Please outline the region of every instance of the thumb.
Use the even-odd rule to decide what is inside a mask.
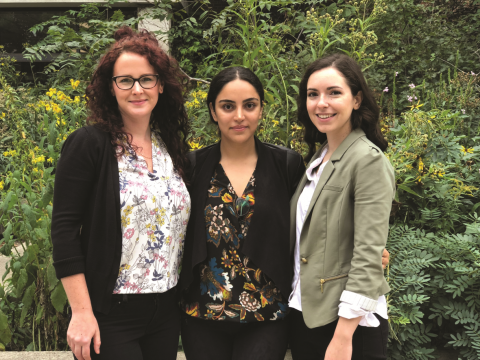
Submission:
[[[93,342],[95,353],[100,354],[100,347],[101,343],[100,332],[97,324],[97,328],[93,338]]]

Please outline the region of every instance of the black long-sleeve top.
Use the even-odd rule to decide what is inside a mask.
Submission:
[[[88,126],[77,130],[68,137],[63,146],[61,156],[57,166],[54,191],[52,222],[53,261],[57,277],[62,278],[84,272],[93,310],[108,313],[121,259],[122,243],[118,165],[109,134],[101,131],[93,126]]]

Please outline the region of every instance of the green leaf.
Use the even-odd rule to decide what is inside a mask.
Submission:
[[[52,291],[57,284],[59,280],[57,279],[55,271],[53,264],[49,264],[47,268],[47,278],[49,286],[49,290]]]
[[[10,343],[12,334],[8,323],[8,317],[4,314],[2,310],[0,310],[0,340],[2,344],[6,344]]]
[[[37,305],[37,309],[36,311],[37,315],[35,320],[37,324],[39,324],[42,318],[44,312],[44,308],[40,303]]]
[[[45,240],[48,239],[48,235],[45,230],[46,229],[40,228],[35,228],[34,230],[36,235],[40,238]]]
[[[23,307],[20,319],[20,327],[22,327],[26,316],[32,305],[36,288],[36,284],[34,281],[26,290],[22,300],[23,304]]]
[[[17,298],[19,298],[21,295],[28,280],[28,275],[26,269],[21,269],[20,271],[20,275],[17,282],[16,291]]]
[[[51,299],[53,307],[59,312],[63,312],[63,310],[67,300],[67,297],[65,291],[61,282],[58,282],[58,283],[51,295]]]
[[[28,260],[29,262],[33,262],[36,258],[36,257],[39,252],[39,247],[37,244],[33,244],[29,246],[27,250],[28,256]],[[36,230],[41,230],[37,228],[35,230],[35,232],[37,232]]]
[[[399,184],[401,185],[397,185],[398,188],[403,190],[414,195],[419,196],[417,197],[422,197],[413,190],[407,186],[403,184]]]

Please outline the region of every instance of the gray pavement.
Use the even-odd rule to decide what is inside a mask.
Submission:
[[[6,359],[13,360],[48,360],[71,360],[74,358],[70,352],[4,352],[0,354],[0,360]],[[177,355],[177,360],[187,360],[183,352],[179,352]],[[284,360],[292,360],[289,350]]]

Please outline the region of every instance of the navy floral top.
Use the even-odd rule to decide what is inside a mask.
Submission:
[[[240,213],[237,206],[237,196],[221,164],[218,164],[210,183],[206,205],[204,212],[206,225],[207,239],[207,259],[198,265],[198,270],[192,283],[184,294],[182,302],[183,309],[188,315],[199,318],[211,320],[219,320],[244,323],[271,320],[283,319],[287,313],[288,302],[269,278],[242,253],[242,245],[247,235],[249,225],[254,211],[255,199],[254,195],[255,185],[255,172],[251,177],[242,196],[243,204],[248,203],[244,208],[244,213]]]

